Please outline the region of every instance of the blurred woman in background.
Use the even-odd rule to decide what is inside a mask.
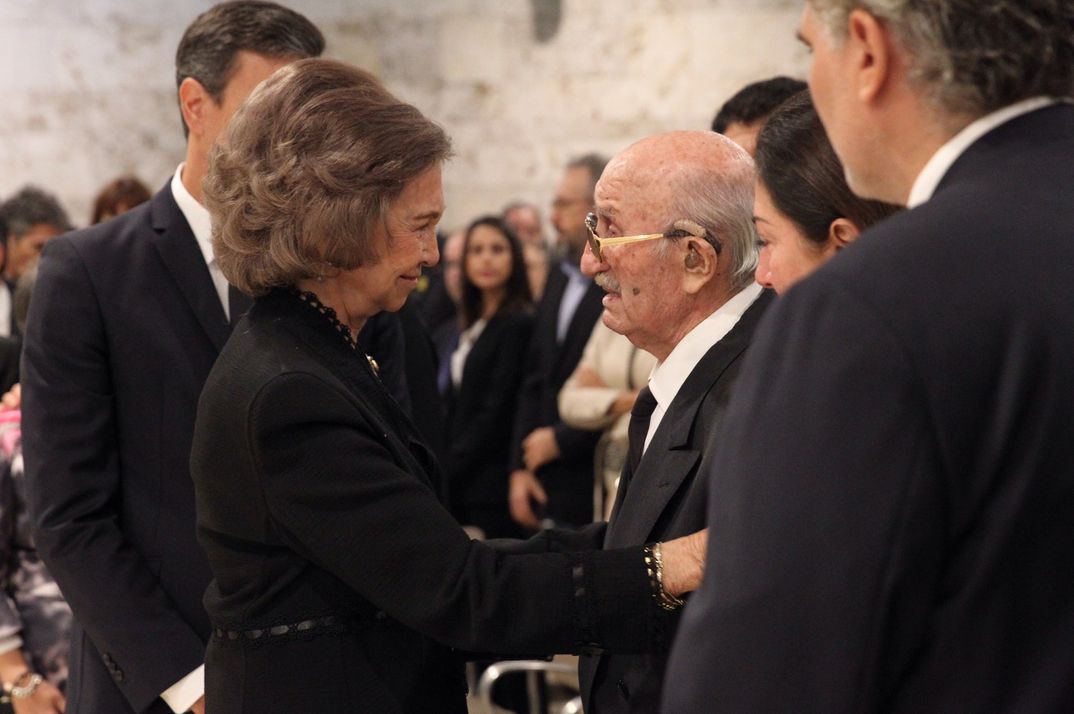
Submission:
[[[477,219],[467,229],[464,240],[460,314],[461,331],[457,347],[450,358],[451,388],[448,395],[449,445],[444,465],[452,511],[461,524],[478,527],[486,538],[511,537],[522,535],[509,514],[507,492],[512,423],[527,350],[534,324],[531,293],[520,242],[501,218],[490,216]]]

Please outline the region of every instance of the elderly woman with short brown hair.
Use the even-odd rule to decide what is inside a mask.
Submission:
[[[206,657],[206,702],[213,713],[260,711],[345,712],[465,712],[463,665],[453,648],[496,652],[579,651],[590,646],[643,652],[663,635],[664,613],[699,583],[703,536],[617,551],[574,552],[570,533],[547,533],[534,539],[487,544],[470,540],[437,500],[438,466],[354,339],[366,319],[382,310],[398,310],[426,267],[438,261],[434,230],[442,211],[441,166],[451,149],[441,128],[391,95],[368,73],[326,60],[302,60],[282,69],[259,87],[233,119],[224,142],[214,151],[205,194],[214,222],[214,251],[227,279],[256,298],[212,370],[200,400],[191,464],[197,498],[199,535],[215,575],[204,600],[215,630]]]

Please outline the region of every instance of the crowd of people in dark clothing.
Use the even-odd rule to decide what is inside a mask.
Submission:
[[[587,712],[818,711],[1061,711],[1074,706],[1074,582],[1062,566],[1073,555],[1074,457],[1069,445],[1072,334],[1067,281],[1074,221],[1063,195],[1074,134],[1074,2],[806,0],[798,37],[813,51],[809,82],[780,76],[751,83],[719,107],[709,131],[672,131],[641,138],[612,157],[589,152],[566,161],[548,208],[519,200],[447,228],[440,168],[452,151],[444,130],[364,71],[327,59],[322,32],[300,13],[269,1],[231,0],[201,13],[184,32],[175,60],[187,155],[158,194],[130,175],[102,187],[86,227],[77,229],[53,194],[29,185],[0,202],[0,586],[0,712],[465,712],[467,684],[499,660],[578,655],[577,705]],[[550,705],[545,682],[500,687],[494,703],[510,711]]]

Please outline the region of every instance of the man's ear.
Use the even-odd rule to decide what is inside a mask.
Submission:
[[[205,110],[208,102],[214,102],[213,98],[200,82],[192,77],[185,77],[179,87],[179,103],[183,118],[191,134],[201,136],[204,132],[204,120]]]
[[[872,14],[860,8],[852,11],[848,16],[847,45],[846,51],[853,53],[856,87],[858,98],[865,103],[870,103],[878,97],[891,79],[894,66],[894,40],[888,28]]]
[[[718,275],[719,267],[719,257],[710,243],[700,238],[691,237],[684,242],[686,250],[682,257],[684,273],[683,278],[683,289],[689,294],[695,294]]]
[[[826,243],[824,248],[824,252],[832,255],[848,245],[858,238],[861,232],[860,228],[850,219],[840,217],[834,220],[830,225]]]

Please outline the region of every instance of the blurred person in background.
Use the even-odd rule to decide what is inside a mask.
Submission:
[[[70,640],[71,612],[56,583],[36,552],[27,505],[21,438],[21,420],[16,391],[0,410],[0,682],[15,714],[64,712]],[[37,271],[35,264],[20,275],[15,294],[15,318],[21,329],[24,325]]]
[[[3,280],[0,286],[0,336],[21,336],[13,318],[13,296],[16,281],[27,267],[37,261],[45,244],[56,236],[69,231],[72,227],[66,213],[54,195],[34,186],[26,186],[0,205],[0,219],[6,226],[3,245],[0,249],[0,261],[3,265]]]
[[[549,268],[549,252],[545,241],[540,209],[535,205],[524,202],[514,202],[503,208],[502,217],[508,227],[512,229],[523,247],[524,259],[533,300],[539,299],[543,291]]]
[[[95,199],[90,225],[96,224],[125,212],[150,199],[151,194],[148,188],[137,178],[133,176],[125,176],[115,179],[104,186]]]
[[[752,83],[742,88],[722,105],[713,119],[712,130],[717,133],[723,134],[740,145],[752,156],[755,152],[757,136],[767,117],[784,101],[807,87],[804,81],[782,76],[772,78]]]
[[[512,419],[517,406],[518,388],[523,376],[524,360],[533,329],[532,300],[523,259],[523,248],[506,223],[498,217],[487,216],[470,223],[464,238],[461,295],[462,329],[457,346],[450,357],[451,390],[448,395],[448,450],[443,466],[448,483],[452,514],[464,525],[478,527],[487,538],[516,537],[523,533],[510,516],[507,496]]]
[[[601,320],[594,327],[577,368],[561,389],[558,400],[559,411],[563,421],[571,427],[602,432],[595,453],[594,520],[608,520],[628,450],[628,428],[631,418],[631,411],[640,390],[645,387],[657,359],[605,325]]]
[[[545,288],[537,307],[534,332],[527,358],[514,426],[509,496],[512,518],[529,530],[552,524],[577,525],[593,522],[593,454],[600,433],[569,427],[558,414],[558,393],[575,368],[602,309],[602,290],[580,270],[579,264],[588,236],[585,220],[593,205],[593,189],[608,159],[595,153],[569,161],[558,185],[552,206],[551,221],[557,233],[557,247],[564,257],[551,266]]]

